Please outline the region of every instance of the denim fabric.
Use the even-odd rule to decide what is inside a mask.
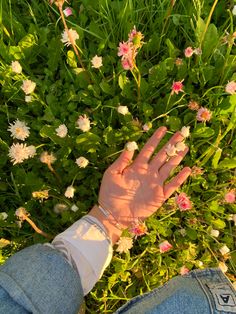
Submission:
[[[141,296],[132,299],[117,311],[116,314],[217,314],[221,313],[222,314],[236,313],[236,292],[231,284],[220,269],[207,269],[203,270],[195,270],[186,275],[173,278],[163,286]]]
[[[45,245],[38,244],[27,248],[17,253],[8,260],[4,265],[0,267],[0,314],[23,314],[27,313],[44,314],[77,314],[83,299],[83,294],[79,276],[62,255],[60,252]]]
[[[17,253],[8,260],[4,265],[0,267],[0,314],[25,314],[29,313],[40,314],[77,314],[83,299],[83,293],[79,276],[62,255],[61,253],[51,247],[38,244],[25,249]],[[223,314],[236,313],[236,292],[231,284],[221,271],[220,269],[208,269],[204,270],[195,270],[184,276],[175,277],[163,286],[141,296],[134,298],[118,310],[115,314],[217,314]]]

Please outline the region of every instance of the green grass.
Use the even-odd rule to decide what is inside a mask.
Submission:
[[[11,1],[3,0],[0,4],[0,128],[0,212],[7,212],[9,218],[0,221],[0,236],[12,242],[1,250],[0,261],[4,261],[15,252],[34,243],[48,241],[35,233],[25,221],[20,229],[16,223],[15,210],[21,206],[26,207],[35,223],[46,232],[56,235],[86,213],[96,201],[103,172],[116,158],[128,140],[138,141],[140,148],[157,127],[167,124],[169,131],[168,136],[185,125],[191,126],[191,137],[187,140],[191,150],[182,165],[203,167],[203,175],[192,176],[181,189],[191,197],[194,209],[184,213],[175,209],[173,197],[147,222],[149,233],[136,241],[130,253],[120,255],[115,253],[111,265],[86,299],[87,313],[112,313],[127,300],[162,284],[179,273],[179,268],[184,264],[191,269],[201,267],[214,267],[223,260],[229,268],[227,274],[232,282],[236,275],[235,225],[229,219],[231,214],[236,214],[236,205],[224,203],[224,194],[235,187],[235,151],[236,96],[225,93],[225,85],[230,81],[236,81],[236,49],[232,36],[235,31],[235,19],[232,15],[233,1],[215,1],[185,0],[177,1],[173,7],[173,1],[133,0],[114,1],[102,0],[70,1],[75,14],[67,19],[68,27],[76,30],[81,38],[77,42],[86,71],[79,74],[80,66],[72,48],[65,48],[60,40],[63,27],[57,7],[49,5],[48,1]],[[122,70],[117,52],[119,42],[127,40],[128,34],[134,25],[144,34],[144,44],[137,57],[137,65],[141,74],[140,100],[138,98],[137,86],[131,72]],[[30,128],[30,136],[26,143],[37,146],[37,156],[13,167],[8,156],[8,150],[13,141],[7,128],[16,118],[27,123]],[[191,98],[212,111],[212,119],[206,123],[196,122],[196,113],[187,108]],[[53,165],[61,182],[38,159],[44,149],[56,154],[57,160]],[[27,78],[35,81],[37,86],[31,103],[26,103],[21,88],[22,80]],[[83,133],[74,127],[80,114],[87,114],[93,124],[90,133]],[[189,59],[184,57],[184,49],[189,46],[196,48],[201,45],[203,54]],[[69,210],[74,203],[80,208],[76,213],[68,210],[59,215],[52,209],[59,203],[67,204]],[[65,139],[57,138],[54,128],[63,123],[67,125],[70,136]],[[165,238],[174,245],[174,250],[161,255],[157,245]],[[185,93],[170,96],[172,82],[183,80]],[[49,199],[40,202],[32,197],[32,192],[49,188]],[[96,54],[103,57],[103,66],[101,71],[91,68],[91,58]],[[89,166],[80,170],[75,164],[75,159],[82,155],[90,160]],[[10,64],[18,59],[23,69],[23,74],[16,75],[11,72]],[[73,182],[76,189],[74,200],[68,199],[63,195],[66,188]],[[225,260],[218,250],[225,243],[231,250],[230,258]],[[128,106],[130,114],[126,116],[119,115],[116,109],[119,104]],[[142,130],[142,124],[152,122],[152,129],[145,134]],[[220,235],[217,239],[210,236],[210,228],[219,229]],[[177,67],[174,60],[178,57],[183,59],[183,67]],[[185,229],[187,235],[181,236],[181,229]],[[213,12],[212,5],[218,2]]]

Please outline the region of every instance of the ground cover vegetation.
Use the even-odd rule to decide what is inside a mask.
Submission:
[[[140,222],[130,230],[125,231],[119,245],[114,247],[114,255],[111,265],[86,299],[87,313],[111,313],[132,297],[161,285],[174,276],[185,273],[192,269],[220,266],[231,281],[235,283],[236,269],[235,227],[236,223],[235,189],[236,177],[236,140],[235,136],[236,114],[236,27],[236,5],[235,1],[215,0],[184,0],[180,1],[168,0],[122,0],[118,1],[98,0],[50,1],[2,0],[0,6],[0,126],[0,231],[0,258],[1,264],[15,252],[34,243],[46,242],[82,216],[96,203],[100,182],[104,171],[119,155],[126,144],[128,149],[140,149],[157,127],[164,125],[168,127],[168,135],[165,141],[178,129],[183,133],[190,150],[179,170],[185,165],[192,167],[192,176],[144,225]],[[167,153],[171,156],[184,147],[169,147]]]

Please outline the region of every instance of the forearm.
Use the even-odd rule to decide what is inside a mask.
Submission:
[[[110,238],[113,245],[118,241],[120,237],[122,232],[121,228],[117,226],[117,223],[111,215],[108,216],[110,217],[106,217],[102,211],[98,208],[98,205],[94,205],[89,214],[90,215],[96,218],[104,226],[108,236]]]

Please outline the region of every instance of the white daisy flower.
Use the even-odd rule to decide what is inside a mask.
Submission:
[[[18,74],[20,74],[22,72],[22,68],[19,62],[17,61],[12,61],[11,65],[12,71]]]
[[[22,85],[21,88],[24,92],[27,95],[33,93],[36,86],[36,83],[30,80],[24,80]]]
[[[75,30],[71,29],[69,29],[68,32],[65,30],[63,32],[61,36],[62,36],[61,40],[64,45],[68,47],[69,46],[72,44],[74,45],[76,40],[79,39],[79,35],[78,34]],[[69,31],[70,37],[69,39],[68,33]]]
[[[72,186],[68,186],[64,194],[67,198],[73,198],[74,196],[75,188]]]
[[[125,115],[129,113],[129,110],[127,106],[123,106],[121,105],[117,107],[118,114],[119,113],[123,115]]]
[[[10,124],[9,129],[8,127],[8,131],[12,132],[11,133],[11,135],[14,139],[18,139],[24,141],[30,134],[29,129],[31,128],[27,127],[26,123],[17,119],[17,120]]]
[[[66,137],[66,136],[68,132],[68,130],[65,124],[63,124],[59,126],[56,130],[57,137],[58,136],[62,138]]]
[[[130,142],[129,141],[126,145],[126,150],[131,151],[137,150],[138,148],[138,147],[137,143],[134,141]]]
[[[94,68],[99,68],[103,65],[102,62],[102,57],[100,57],[96,55],[92,58],[91,62],[92,64],[93,69]]]
[[[85,168],[89,163],[89,160],[84,157],[80,156],[82,157],[77,158],[75,163],[81,168]]]

